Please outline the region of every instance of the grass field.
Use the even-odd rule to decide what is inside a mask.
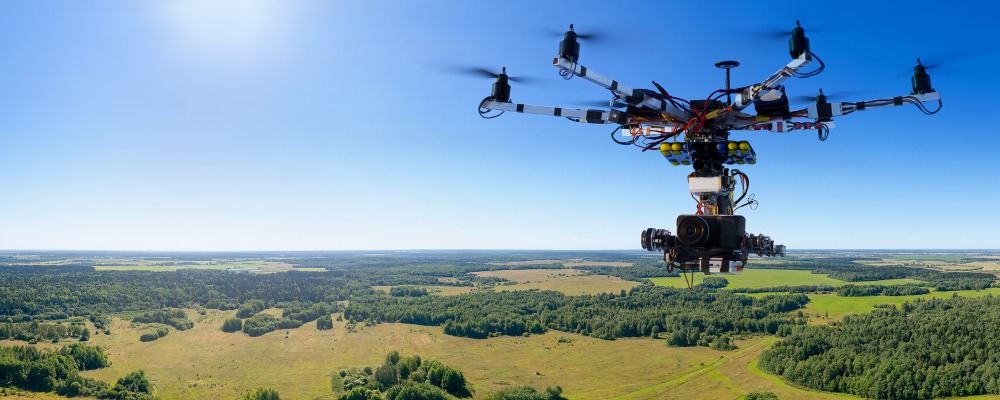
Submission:
[[[468,286],[419,286],[426,288],[430,294],[433,294],[447,296],[468,293],[472,292],[476,288]],[[393,286],[374,286],[371,288],[388,293]],[[407,286],[413,286],[412,284]]]
[[[94,266],[95,270],[99,271],[120,270],[138,270],[167,272],[182,269],[200,269],[223,270],[235,268],[243,268],[258,269],[262,272],[280,272],[292,270],[306,272],[322,272],[327,271],[323,268],[295,268],[290,264],[279,262],[253,261],[255,262],[233,262],[211,263],[203,262],[196,265],[175,265],[169,266],[153,265],[149,263],[137,263],[133,265],[116,265]]]
[[[847,282],[831,278],[824,274],[815,274],[809,271],[797,270],[751,269],[744,269],[741,274],[733,275],[726,274],[712,275],[726,278],[729,282],[728,289],[746,288],[757,288],[781,286],[816,285],[824,284],[836,287],[847,284],[864,285],[873,285],[877,284],[886,285],[909,283],[919,283],[920,281],[909,279],[898,279],[862,282]],[[650,278],[653,283],[660,286],[687,287],[683,277],[666,277],[664,278]],[[695,273],[695,284],[699,283],[707,276],[701,273]]]
[[[891,259],[904,260],[931,261],[959,262],[967,256],[960,254],[894,254],[890,256]]]
[[[477,398],[506,386],[526,384],[542,389],[549,385],[562,385],[567,397],[574,399],[605,399],[658,384],[709,364],[730,352],[720,352],[704,348],[668,348],[664,341],[645,338],[608,341],[559,332],[523,337],[502,337],[482,340],[445,336],[440,328],[398,324],[381,324],[349,334],[339,322],[332,331],[317,331],[312,323],[287,331],[276,331],[257,338],[218,331],[222,321],[234,312],[211,311],[198,319],[195,328],[182,332],[172,330],[168,336],[145,344],[138,340],[141,329],[130,328],[127,322],[116,320],[111,335],[95,335],[91,343],[107,347],[113,365],[108,368],[83,373],[88,376],[112,382],[124,374],[137,369],[145,369],[163,399],[201,399],[234,398],[257,387],[269,386],[278,388],[283,399],[335,399],[330,388],[330,377],[342,369],[379,365],[389,350],[400,350],[404,355],[417,354],[426,359],[436,359],[461,370],[473,385]],[[560,337],[570,338],[571,343],[557,343]]]
[[[514,284],[497,286],[495,290],[529,290],[534,289],[559,291],[569,295],[607,293],[616,293],[622,290],[626,290],[639,285],[637,282],[627,281],[620,278],[602,275],[584,275],[582,271],[570,269],[544,269],[540,270],[508,270],[475,272],[474,274],[485,277],[500,277],[515,282]]]
[[[926,295],[906,296],[875,296],[853,297],[843,297],[832,294],[813,294],[809,295],[811,301],[804,309],[813,315],[817,313],[824,314],[829,313],[831,320],[838,320],[845,315],[869,312],[878,304],[888,304],[899,305],[909,301],[913,301],[918,298],[948,298],[956,294],[960,296],[971,297],[983,297],[989,294],[1000,297],[1000,288],[991,288],[986,290],[976,291],[932,292]]]
[[[620,400],[685,399],[735,399],[753,391],[770,391],[783,400],[816,399],[859,399],[854,396],[836,393],[821,392],[809,389],[795,387],[784,382],[779,377],[768,374],[756,368],[756,362],[761,353],[772,345],[776,340],[772,336],[739,342],[741,348],[668,381],[617,397]]]

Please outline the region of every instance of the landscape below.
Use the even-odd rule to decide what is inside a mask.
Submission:
[[[204,253],[28,252],[0,251],[0,398],[274,398],[364,399],[447,398],[499,399],[810,398],[857,398],[922,399],[1000,394],[1000,337],[992,333],[1000,323],[996,284],[1000,252],[819,252],[795,254],[780,260],[753,260],[741,275],[694,275],[691,289],[684,277],[666,271],[656,254],[622,251],[408,251],[380,252]]]

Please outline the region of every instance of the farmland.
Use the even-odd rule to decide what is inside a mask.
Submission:
[[[112,312],[106,334],[89,320],[84,323],[94,334],[87,343],[105,348],[112,366],[81,373],[85,376],[111,383],[131,371],[144,370],[161,398],[237,398],[260,387],[276,387],[283,398],[336,399],[342,392],[338,371],[379,365],[389,350],[436,360],[464,372],[476,399],[506,387],[525,385],[540,388],[559,385],[568,399],[738,398],[752,391],[769,391],[783,399],[856,398],[849,395],[803,389],[757,367],[759,356],[781,339],[767,333],[731,332],[732,350],[701,345],[671,346],[671,326],[637,336],[619,331],[616,340],[597,339],[596,332],[550,325],[547,332],[512,336],[500,333],[479,339],[446,332],[447,326],[398,323],[390,319],[348,321],[343,307],[353,304],[373,306],[372,299],[394,299],[401,304],[420,304],[444,296],[479,301],[510,298],[502,293],[535,293],[554,290],[568,296],[614,301],[623,292],[641,294],[651,289],[643,283],[591,272],[587,266],[627,269],[641,258],[628,254],[565,255],[557,254],[489,255],[494,261],[479,266],[452,255],[410,257],[406,254],[394,254],[386,267],[370,266],[372,256],[344,255],[330,263],[255,258],[165,259],[120,258],[93,263],[94,274],[117,278],[100,281],[108,291],[118,284],[130,287],[128,280],[159,279],[168,283],[177,272],[179,277],[244,282],[269,282],[269,276],[292,280],[259,293],[274,297],[263,312],[281,320],[293,306],[295,281],[320,286],[299,286],[303,294],[334,284],[342,300],[333,301],[333,330],[318,330],[314,322],[274,330],[256,337],[241,333],[223,333],[219,328],[238,311],[208,308],[197,297],[184,301],[184,311],[195,326],[183,331],[169,328],[169,334],[149,343],[138,339],[157,325],[131,322],[137,311]],[[868,312],[883,304],[901,305],[922,298],[978,297],[1000,295],[1000,287],[977,290],[948,290],[912,296],[839,296],[834,292],[806,292],[809,300],[802,309],[786,313],[808,325],[823,325],[842,320],[845,315]],[[849,282],[809,270],[781,268],[784,264],[768,261],[737,275],[723,275],[729,284],[719,292],[787,287],[866,285],[932,285],[928,280],[901,278]],[[992,262],[988,255],[941,258],[923,257],[864,259],[875,270],[901,263],[933,263],[916,268],[941,271],[946,265]],[[663,287],[687,287],[682,277],[654,277],[647,280]],[[35,264],[51,267],[80,265],[81,260],[47,260],[42,256]],[[407,297],[406,291],[392,294],[395,287],[425,289],[426,300]],[[51,393],[16,392],[8,398],[59,398]],[[41,341],[31,345],[52,350],[78,339],[65,338],[56,343]],[[792,258],[792,264],[823,258]],[[1,346],[21,344],[25,341],[3,340]],[[773,293],[751,293],[753,298],[765,298]],[[128,308],[128,302],[101,306]],[[238,299],[222,300],[216,304],[241,303]],[[704,281],[705,275],[695,274],[695,285]],[[541,294],[522,298],[561,298]],[[376,284],[391,276],[393,284]],[[253,271],[233,275],[235,269]]]

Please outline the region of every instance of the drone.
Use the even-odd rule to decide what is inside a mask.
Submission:
[[[688,178],[689,193],[697,203],[696,213],[677,216],[676,235],[665,229],[648,228],[641,233],[641,248],[650,251],[661,251],[668,271],[736,274],[742,271],[751,253],[761,257],[784,256],[786,249],[764,234],[747,234],[745,217],[733,213],[744,206],[757,209],[752,193],[748,199],[749,179],[745,173],[731,166],[757,163],[757,154],[747,140],[729,140],[733,131],[760,131],[785,132],[814,130],[821,141],[825,141],[834,125],[833,118],[871,109],[913,105],[928,116],[937,113],[943,105],[940,94],[932,88],[927,68],[918,58],[911,81],[912,91],[907,95],[856,102],[830,102],[821,89],[807,108],[791,110],[783,83],[790,78],[809,78],[820,74],[825,68],[823,61],[810,50],[810,43],[801,24],[797,20],[788,42],[791,61],[759,83],[735,88],[730,87],[730,70],[739,66],[738,61],[720,61],[714,65],[726,71],[725,88],[713,91],[707,98],[687,99],[674,96],[653,80],[654,89],[635,89],[586,67],[579,62],[580,48],[579,39],[587,39],[588,35],[578,34],[572,24],[564,35],[553,63],[563,79],[581,78],[611,92],[613,96],[605,109],[580,109],[531,105],[511,102],[511,82],[517,79],[508,75],[505,67],[497,74],[482,69],[478,70],[496,79],[491,94],[479,103],[479,115],[488,119],[510,112],[563,117],[573,122],[617,125],[610,135],[617,144],[638,146],[643,151],[658,150],[672,166],[693,166]],[[937,109],[930,110],[925,104],[937,101]],[[752,104],[755,114],[744,112]],[[814,63],[819,65],[807,71],[806,67]]]

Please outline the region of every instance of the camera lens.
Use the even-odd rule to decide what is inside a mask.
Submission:
[[[677,228],[677,240],[685,245],[694,246],[705,243],[709,237],[710,230],[707,222],[703,217],[691,215],[683,217],[678,223]]]
[[[641,232],[641,244],[642,248],[648,251],[655,251],[662,250],[669,245],[669,243],[671,236],[670,232],[664,229],[649,228]]]
[[[641,246],[644,250],[651,251],[656,250],[651,246],[652,240],[652,236],[654,232],[654,228],[648,228],[641,233]]]

